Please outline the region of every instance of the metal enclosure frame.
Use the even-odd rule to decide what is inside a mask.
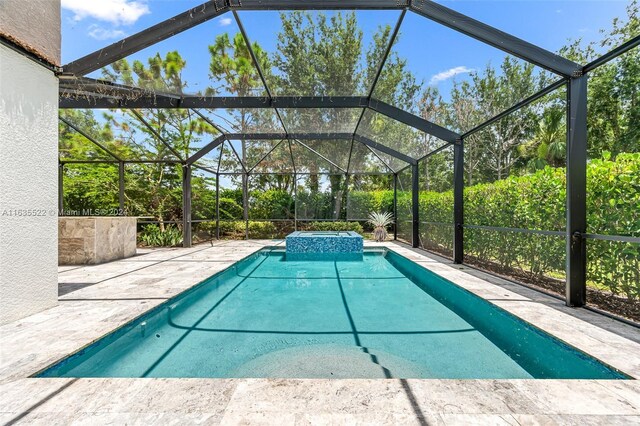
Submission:
[[[583,66],[434,2],[418,0],[261,0],[212,0],[65,65],[60,74],[60,108],[176,108],[191,109],[219,130],[221,130],[195,108],[273,108],[285,133],[223,133],[189,158],[183,158],[134,109],[133,114],[176,156],[177,160],[133,161],[120,158],[90,136],[63,118],[61,120],[111,156],[113,160],[86,161],[60,160],[59,187],[59,210],[64,213],[62,188],[65,164],[82,163],[112,163],[118,165],[118,199],[121,213],[125,205],[125,167],[131,163],[151,163],[180,164],[182,168],[184,246],[191,246],[191,178],[194,167],[216,175],[216,224],[219,224],[219,209],[220,173],[200,166],[196,162],[224,142],[234,139],[249,140],[253,139],[286,141],[291,151],[291,141],[340,139],[351,142],[347,169],[342,171],[348,183],[349,176],[359,174],[349,171],[354,144],[361,143],[385,164],[393,177],[394,215],[397,219],[397,196],[398,174],[410,166],[412,175],[412,245],[419,248],[419,162],[453,145],[454,192],[453,243],[453,262],[464,263],[464,228],[478,228],[504,231],[505,228],[469,226],[464,224],[464,147],[470,136],[559,88],[567,87],[567,161],[566,232],[507,229],[511,231],[550,235],[564,235],[566,242],[566,303],[570,306],[583,306],[586,302],[586,238],[640,243],[640,238],[588,234],[586,216],[587,114],[587,73],[640,45],[640,37],[636,37],[592,62]],[[463,134],[459,134],[415,115],[373,98],[376,85],[406,13],[415,13],[557,74],[560,78],[549,86]],[[346,9],[394,9],[402,11],[367,96],[315,97],[274,97],[268,86],[237,11],[250,10],[342,10]],[[91,72],[229,11],[233,13],[267,93],[267,97],[229,97],[183,96],[154,92],[84,77]],[[418,159],[359,134],[360,122],[368,109],[442,140],[445,144]],[[352,133],[289,133],[278,109],[284,108],[362,108],[360,118]],[[407,164],[404,169],[394,170],[376,154],[375,149]],[[247,180],[253,171],[242,168],[243,194],[247,199]],[[294,180],[303,175],[295,167],[292,151]],[[243,202],[244,220],[248,222],[247,203]],[[295,212],[293,222],[297,230],[299,219]]]

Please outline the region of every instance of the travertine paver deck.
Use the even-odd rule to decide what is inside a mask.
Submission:
[[[291,423],[364,424],[640,424],[640,387],[636,381],[550,380],[329,380],[253,379],[37,379],[28,377],[55,361],[99,338],[156,305],[267,245],[283,244],[271,241],[222,242],[185,249],[148,250],[136,257],[104,265],[59,268],[60,306],[0,327],[0,423],[17,422],[37,424],[180,424],[203,423],[245,424],[252,423],[285,424]],[[404,246],[389,243],[385,245],[575,346],[636,377],[640,377],[640,343],[640,331],[609,321],[607,329],[621,331],[616,334],[594,325],[584,319],[601,324],[604,320],[596,314],[583,312],[578,319],[557,301],[534,299],[515,291],[462,271],[460,267],[440,262],[436,257],[417,252]]]

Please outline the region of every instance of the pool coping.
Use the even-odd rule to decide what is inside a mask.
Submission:
[[[640,382],[636,380],[535,380],[371,379],[59,379],[27,378],[32,374],[112,331],[160,304],[153,296],[161,294],[163,301],[196,285],[212,274],[209,266],[201,267],[199,262],[208,262],[221,270],[267,246],[282,246],[282,241],[219,242],[211,247],[152,251],[129,262],[140,262],[141,268],[122,274],[122,269],[134,267],[124,261],[110,264],[117,275],[103,282],[60,296],[61,306],[0,327],[0,342],[5,348],[0,363],[0,421],[27,418],[47,422],[53,419],[150,422],[209,420],[213,423],[234,423],[242,421],[282,422],[324,419],[330,422],[348,422],[393,423],[426,419],[435,423],[466,422],[472,417],[483,422],[515,423],[521,421],[553,422],[558,421],[580,421],[581,416],[607,416],[607,422],[640,421]],[[577,348],[634,377],[640,376],[640,344],[481,279],[429,255],[392,242],[380,243],[366,242],[365,247],[387,248],[399,254]],[[150,297],[145,303],[128,303],[128,298],[111,304],[95,299],[97,319],[82,315],[83,302],[76,301],[79,294],[97,296],[115,292]],[[151,273],[142,273],[169,265],[173,268],[172,282],[177,276],[180,286],[173,285],[167,280],[148,285],[143,282]],[[99,266],[88,268],[61,268],[61,277],[76,274],[78,280],[98,274]],[[218,396],[215,404],[203,394]],[[7,347],[14,359],[6,358]],[[175,257],[186,259],[181,264]]]

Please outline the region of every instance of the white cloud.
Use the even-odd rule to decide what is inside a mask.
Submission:
[[[223,27],[231,25],[232,21],[232,19],[230,18],[222,18],[218,20],[219,24],[219,25]]]
[[[454,77],[459,74],[470,73],[474,71],[474,69],[471,69],[465,66],[458,66],[445,71],[439,73],[431,77],[429,84],[431,85],[435,85],[441,82],[449,79]]]
[[[88,29],[88,35],[93,38],[99,40],[104,40],[124,37],[126,35],[124,31],[120,30],[112,29],[107,29],[95,24],[91,24]]]
[[[142,16],[151,12],[145,0],[61,0],[62,7],[71,11],[75,14],[74,18],[77,22],[88,17],[118,25],[124,24],[129,25],[134,23]]]

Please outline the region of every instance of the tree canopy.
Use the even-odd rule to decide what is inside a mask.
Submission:
[[[454,81],[450,93],[440,93],[437,87],[417,78],[401,55],[392,48],[374,88],[373,84],[393,31],[389,25],[380,26],[366,42],[355,12],[314,13],[294,11],[280,14],[281,25],[273,51],[268,52],[257,42],[250,44],[272,95],[314,95],[331,96],[372,93],[374,97],[461,133],[508,108],[552,81],[535,67],[508,56],[501,62],[473,71],[468,78]],[[315,109],[241,109],[201,110],[203,117],[189,109],[159,109],[84,111],[62,110],[60,115],[88,134],[107,149],[98,148],[65,124],[60,124],[60,160],[113,160],[112,154],[124,159],[156,161],[186,159],[223,131],[242,132],[317,132],[354,131],[418,159],[444,143],[440,140],[371,110],[335,108]],[[195,164],[213,172],[252,172],[250,180],[246,175],[224,177],[223,186],[231,188],[250,186],[314,199],[316,193],[326,193],[330,202],[324,202],[327,219],[345,217],[346,188],[390,187],[390,179],[356,174],[402,169],[407,164],[353,141],[268,141],[228,141]],[[465,148],[465,181],[470,185],[527,174],[546,167],[565,167],[565,95],[562,88],[535,103],[508,116],[468,138]],[[591,72],[589,82],[589,156],[593,158],[640,150],[640,102],[640,54],[636,48],[614,61]],[[126,202],[130,213],[170,222],[180,217],[181,170],[179,164],[127,164]],[[208,42],[210,85],[197,91],[207,95],[262,96],[267,92],[242,33],[218,35]],[[190,63],[176,50],[151,55],[146,61],[122,59],[102,69],[103,79],[162,92],[185,93],[190,87],[183,77]],[[65,185],[65,200],[69,208],[115,203],[113,166],[69,165]],[[602,43],[583,46],[579,39],[568,43],[559,53],[583,64],[596,57],[596,52],[612,48],[640,33],[638,2],[633,0],[628,8],[628,16],[614,21],[611,29],[603,33]],[[452,173],[451,149],[447,149],[421,163],[420,185],[425,189],[444,191],[451,188]],[[193,196],[204,203],[214,201],[215,174],[202,178],[195,176]],[[81,182],[96,182],[106,190],[84,190]],[[236,202],[248,208],[255,201],[246,193]],[[207,218],[216,210],[209,205],[201,210]],[[307,177],[297,182],[291,177],[294,171]],[[347,166],[352,175],[348,181],[345,173]],[[403,37],[401,30],[395,43]]]

